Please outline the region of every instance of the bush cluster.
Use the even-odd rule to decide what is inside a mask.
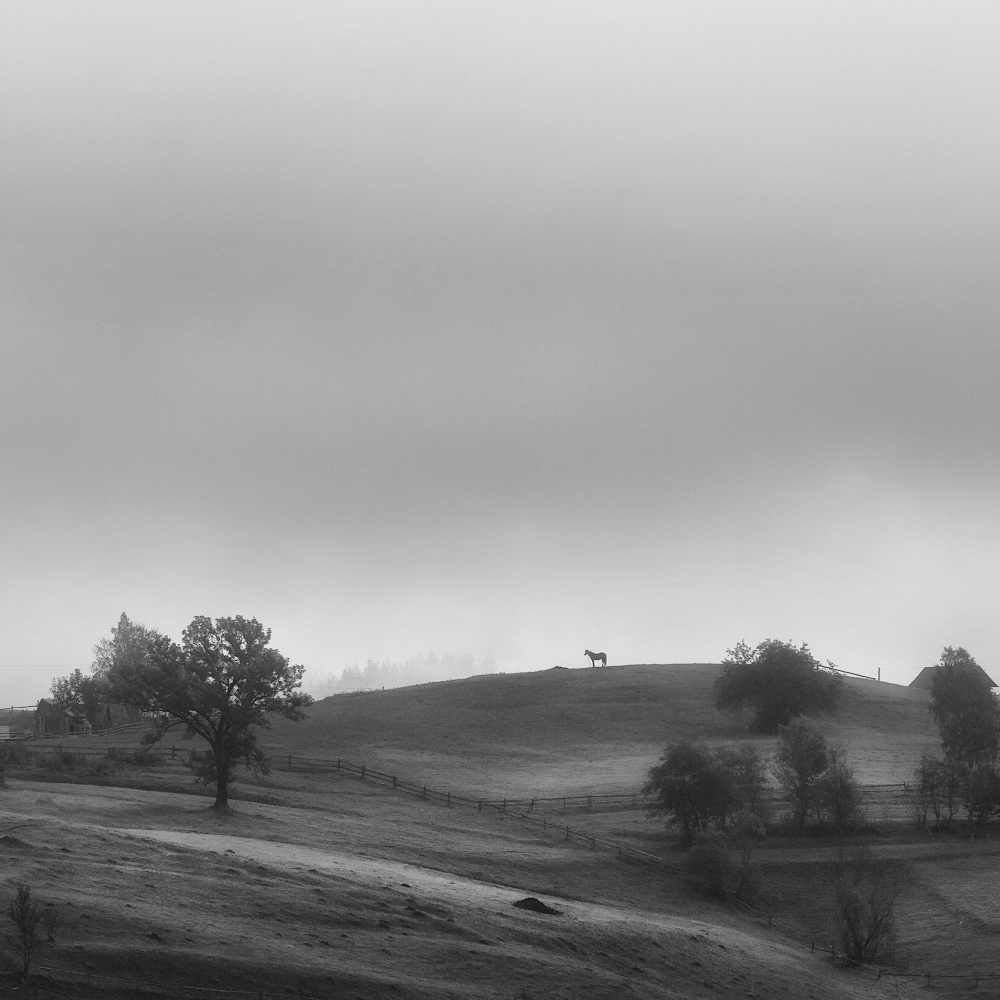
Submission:
[[[789,808],[792,830],[801,835],[811,826],[820,831],[842,834],[856,831],[864,822],[861,790],[842,748],[832,744],[805,722],[798,718],[779,730],[779,741],[773,760],[761,747],[751,742],[715,748],[699,742],[682,741],[668,748],[657,765],[650,769],[642,792],[650,799],[649,816],[667,815],[670,823],[681,829],[683,846],[690,847],[696,836],[713,828],[724,832],[740,813],[750,814],[764,831],[772,820],[767,800],[772,773],[782,797]]]

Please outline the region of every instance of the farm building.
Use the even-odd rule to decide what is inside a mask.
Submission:
[[[909,686],[915,688],[927,690],[931,690],[935,673],[941,667],[939,665],[929,667],[925,667],[911,682]],[[990,687],[996,689],[997,685],[982,668],[977,665],[975,669],[988,681]]]
[[[70,715],[61,709],[50,699],[40,699],[35,712],[35,732],[36,736],[64,734],[89,731],[91,727],[89,722],[81,716]]]

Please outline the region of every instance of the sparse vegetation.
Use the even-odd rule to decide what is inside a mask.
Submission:
[[[858,848],[852,861],[847,860],[842,849],[838,858],[835,896],[844,953],[852,962],[871,963],[891,960],[895,933],[895,910],[901,884],[885,863],[877,861],[870,847],[864,845]]]
[[[60,913],[55,904],[50,902],[41,910],[41,922],[46,934],[47,941],[51,943],[56,941],[56,934],[61,922],[61,918]]]
[[[39,940],[38,930],[42,915],[37,904],[32,898],[31,888],[25,884],[18,884],[15,890],[15,894],[8,907],[8,917],[14,925],[21,956],[23,974],[29,974],[31,960]]]
[[[717,709],[734,712],[749,708],[755,714],[748,728],[759,733],[775,733],[797,716],[834,711],[842,686],[842,678],[823,668],[805,644],[796,647],[790,643],[769,639],[752,649],[743,641],[729,651],[715,687]]]

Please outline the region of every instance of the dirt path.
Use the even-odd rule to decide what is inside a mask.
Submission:
[[[233,860],[252,861],[275,868],[297,869],[332,875],[356,884],[388,889],[411,889],[446,905],[469,905],[506,911],[515,901],[534,893],[533,889],[500,885],[416,865],[368,857],[336,850],[322,850],[296,844],[236,836],[171,830],[106,828],[107,832],[223,855],[231,855]],[[610,905],[560,899],[553,903],[571,921],[594,925],[620,925],[634,931],[662,932],[720,930],[715,925]]]

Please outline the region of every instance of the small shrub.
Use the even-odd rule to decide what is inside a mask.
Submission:
[[[162,763],[162,755],[158,752],[147,748],[143,748],[135,751],[131,758],[132,763],[140,767],[154,768],[159,767]]]
[[[854,775],[853,771],[844,759],[844,750],[840,747],[835,745],[828,748],[828,768],[817,783],[818,803],[817,811],[822,823],[824,820],[831,825],[835,834],[840,835],[856,829],[863,821],[861,788]]]
[[[107,777],[118,773],[121,766],[119,762],[109,757],[100,757],[90,765],[90,774],[97,777]]]
[[[710,897],[729,902],[751,903],[759,894],[760,884],[758,868],[752,863],[752,841],[758,835],[744,833],[737,829],[727,828],[727,832],[713,831],[705,832],[696,837],[689,853],[689,872],[693,882]],[[752,817],[759,824],[759,817]],[[750,824],[751,828],[757,829],[756,825]]]
[[[50,770],[61,772],[74,772],[81,763],[85,763],[85,758],[81,755],[75,754],[69,751],[60,749],[49,753],[42,754],[38,761],[41,767]]]
[[[26,746],[15,743],[7,743],[3,751],[8,767],[22,767],[33,762],[34,758],[34,754]]]
[[[853,862],[847,862],[842,851],[838,859],[835,892],[836,906],[840,924],[842,946],[847,957],[856,963],[870,963],[891,960],[895,933],[894,908],[901,888],[899,881],[884,862],[879,863],[869,847],[860,847]]]
[[[42,911],[42,916],[41,921],[47,937],[47,942],[54,942],[56,931],[60,923],[60,914],[53,903],[48,903]]]
[[[38,927],[42,918],[37,904],[31,899],[31,888],[23,883],[17,886],[15,895],[8,907],[8,917],[14,923],[21,952],[23,974],[28,975],[32,956],[38,943]]]

